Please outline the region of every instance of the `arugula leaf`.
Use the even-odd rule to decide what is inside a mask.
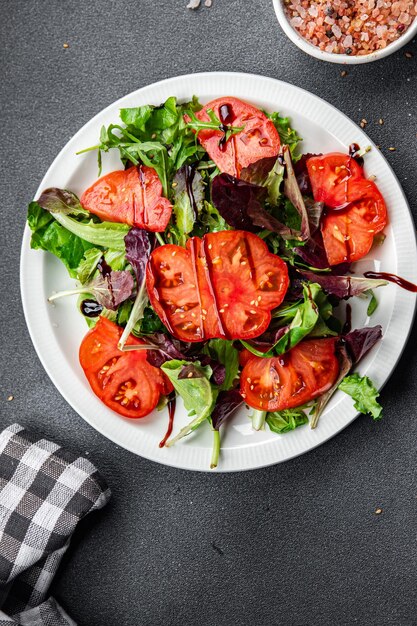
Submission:
[[[382,407],[377,400],[379,393],[370,379],[366,376],[361,376],[357,373],[345,377],[339,385],[339,389],[352,397],[354,401],[354,407],[360,412],[364,414],[370,414],[374,420],[381,420]]]
[[[169,447],[190,433],[201,425],[211,414],[218,393],[209,382],[212,372],[211,366],[202,367],[199,361],[195,361],[192,365],[194,369],[200,375],[197,377],[193,376],[182,378],[180,376],[184,368],[190,365],[188,361],[172,360],[163,364],[161,368],[171,381],[177,393],[182,397],[185,407],[188,412],[189,416],[195,416],[191,422],[180,430],[176,436],[167,441],[166,446]]]
[[[78,267],[88,249],[93,248],[92,244],[71,232],[58,223],[51,214],[40,207],[38,203],[34,202],[29,204],[27,221],[32,232],[31,245],[32,249],[41,249],[50,252],[60,259],[65,265],[69,273],[72,278],[77,278],[78,271]]]
[[[204,354],[208,354],[212,358],[224,365],[226,372],[224,381],[220,387],[221,390],[227,390],[231,388],[238,374],[239,364],[239,355],[238,351],[234,346],[232,341],[220,339],[211,339],[204,347],[202,351]]]
[[[287,117],[282,117],[278,112],[274,112],[270,114],[265,113],[273,122],[278,132],[280,137],[281,143],[289,145],[292,154],[294,153],[297,146],[302,140],[302,139],[295,130],[291,128],[290,119]]]
[[[298,408],[294,408],[292,409],[285,409],[279,412],[269,412],[266,417],[266,421],[271,431],[279,434],[283,434],[292,430],[302,425],[308,423],[308,417],[302,409]]]

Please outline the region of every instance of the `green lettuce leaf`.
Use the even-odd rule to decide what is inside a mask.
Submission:
[[[366,376],[361,376],[357,373],[345,377],[339,385],[339,388],[354,399],[354,407],[360,412],[364,414],[370,414],[374,420],[380,420],[382,417],[382,408],[377,399],[379,397],[379,393],[370,379]]]
[[[287,409],[277,412],[271,412],[267,414],[266,421],[271,431],[280,434],[288,432],[304,424],[308,423],[308,418],[303,409],[295,408],[293,409]]]
[[[187,425],[174,437],[169,440],[166,444],[168,447],[187,435],[200,426],[206,419],[210,417],[218,392],[212,386],[209,380],[213,371],[210,366],[203,367],[199,361],[195,361],[191,366],[188,361],[172,360],[163,364],[161,368],[171,381],[177,393],[182,397],[184,405],[190,417],[195,416],[193,420]],[[193,368],[193,375],[189,377],[181,378],[181,373],[186,366],[188,369]]]
[[[51,213],[41,208],[35,201],[29,204],[28,213],[28,222],[29,226],[32,231],[31,246],[34,249],[41,249],[52,253],[64,263],[69,273],[72,278],[77,278],[78,268],[83,259],[85,254],[94,245],[68,230],[56,221]]]
[[[203,347],[203,352],[219,362],[225,366],[226,373],[224,381],[219,390],[227,390],[231,388],[238,374],[239,364],[239,352],[234,346],[232,341],[220,339],[212,339]]]

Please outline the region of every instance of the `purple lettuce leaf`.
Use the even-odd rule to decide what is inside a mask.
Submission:
[[[324,203],[315,201],[310,198],[305,198],[305,206],[308,214],[308,218],[310,226],[310,233],[313,234],[319,229],[321,217],[324,209]]]
[[[284,145],[282,148],[282,154],[286,168],[286,171],[284,179],[284,193],[291,202],[301,217],[301,231],[300,236],[303,241],[307,241],[310,237],[310,228],[308,214],[305,206],[303,197],[298,184],[294,171],[290,150],[288,146]]]
[[[335,382],[331,388],[317,399],[310,424],[311,429],[316,428],[320,417],[331,398],[337,390],[339,385],[344,378],[350,371],[352,367],[352,361],[344,345],[341,344],[337,346],[337,355],[339,362],[339,374]]]
[[[328,274],[318,274],[308,270],[298,269],[298,271],[303,277],[312,282],[318,283],[328,294],[332,294],[341,299],[346,299],[363,294],[368,291],[388,284],[388,281],[377,279],[369,279],[364,277],[344,276]]]
[[[218,211],[228,224],[236,229],[246,230],[250,232],[256,232],[261,229],[254,224],[248,213],[249,209],[256,213],[261,207],[261,202],[266,198],[266,189],[262,187],[235,178],[228,174],[222,173],[214,178],[212,182],[212,201]]]
[[[220,214],[230,226],[236,229],[241,229],[256,233],[264,228],[279,234],[284,238],[297,238],[300,234],[283,224],[266,210],[263,205],[267,192],[266,188],[237,179],[230,175],[223,173],[214,178],[212,184],[212,201]]]
[[[137,280],[138,290],[145,278],[146,266],[151,252],[155,244],[155,235],[139,228],[133,227],[124,238],[125,243],[126,255],[127,261],[131,264]]]
[[[193,354],[193,345],[172,338],[164,333],[156,333],[143,337],[148,346],[147,359],[150,364],[156,367],[160,367],[165,362],[172,359],[187,361],[191,364],[196,361],[199,361],[203,367],[209,365],[212,370],[211,381],[218,386],[222,385],[225,379],[225,366],[209,356],[201,353]]]
[[[214,430],[219,430],[222,424],[224,424],[235,412],[238,408],[242,406],[244,401],[241,395],[237,389],[233,389],[226,391],[221,391],[217,398],[215,406],[211,415],[212,423]]]
[[[240,178],[245,181],[251,183],[258,185],[262,185],[264,182],[268,174],[274,166],[277,157],[266,157],[255,162],[251,164],[247,167],[242,169],[240,173]]]
[[[88,216],[89,212],[81,206],[80,200],[78,198],[74,193],[68,190],[56,188],[49,188],[44,190],[36,202],[43,208],[51,213],[59,213],[69,215],[81,215]]]
[[[380,325],[373,327],[368,327],[353,330],[344,336],[343,339],[345,345],[352,359],[353,364],[357,364],[382,337],[382,329]]]
[[[294,171],[297,181],[300,190],[303,195],[312,195],[312,191],[310,179],[308,174],[307,165],[307,161],[310,157],[317,156],[321,156],[321,154],[306,153],[302,155],[300,159],[294,164]]]

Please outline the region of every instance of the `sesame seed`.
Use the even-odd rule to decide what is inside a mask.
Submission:
[[[384,121],[381,117],[378,122],[380,124],[378,125],[383,125],[384,123]]]
[[[342,72],[340,73],[341,77],[343,77],[347,76],[348,72],[346,70],[342,70],[344,71],[340,71]]]
[[[408,51],[404,53],[404,56],[408,59],[409,59],[413,58],[413,54],[410,52]]]
[[[9,395],[7,399],[8,402],[13,401],[14,397],[13,395]]]
[[[69,48],[69,44],[68,43],[64,43],[63,46],[64,49],[68,49]]]
[[[366,119],[364,118],[363,118],[360,123],[361,128],[365,128],[368,123]]]
[[[172,252],[172,256],[173,258],[176,254],[176,251]]]
[[[389,147],[388,150],[391,151],[396,151],[396,148],[394,147]]]
[[[382,512],[382,508],[378,508],[375,510],[375,514],[377,515],[380,515]]]

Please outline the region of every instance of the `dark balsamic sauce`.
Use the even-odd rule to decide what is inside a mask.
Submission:
[[[162,448],[164,447],[166,442],[172,433],[175,413],[176,404],[176,400],[175,396],[171,397],[168,403],[169,420],[167,430],[165,435],[161,442],[159,443],[159,447]]]
[[[352,327],[352,312],[351,305],[347,303],[346,308],[346,316],[344,325],[342,331],[342,335],[346,335],[347,334],[351,331]]]
[[[352,143],[349,147],[349,155],[352,159],[353,157],[357,163],[358,163],[362,168],[364,164],[364,160],[362,156],[358,156],[358,154],[357,154],[360,150],[360,146],[356,143]]]
[[[227,136],[228,126],[231,125],[235,118],[231,105],[227,104],[222,104],[219,108],[220,129],[223,134],[218,144],[220,151],[224,152],[226,150],[227,140]]]
[[[102,256],[97,265],[97,267],[102,276],[106,281],[110,294],[113,306],[115,309],[115,300],[112,283],[111,279],[111,275],[112,269],[108,263],[105,260],[104,256]]]
[[[98,317],[101,313],[103,311],[103,307],[96,300],[90,299],[86,299],[81,302],[80,308],[83,315],[90,318]]]
[[[417,293],[417,285],[414,284],[394,274],[383,272],[368,271],[364,273],[364,277],[372,279],[383,279],[396,284],[402,288],[408,291],[412,292]]]
[[[198,209],[194,195],[193,188],[193,183],[195,175],[196,167],[197,163],[192,165],[185,165],[185,175],[186,189],[194,214],[194,219],[197,219]]]
[[[219,111],[219,117],[221,122],[225,125],[229,125],[233,122],[235,117],[232,108],[229,104],[224,104],[220,106]]]

